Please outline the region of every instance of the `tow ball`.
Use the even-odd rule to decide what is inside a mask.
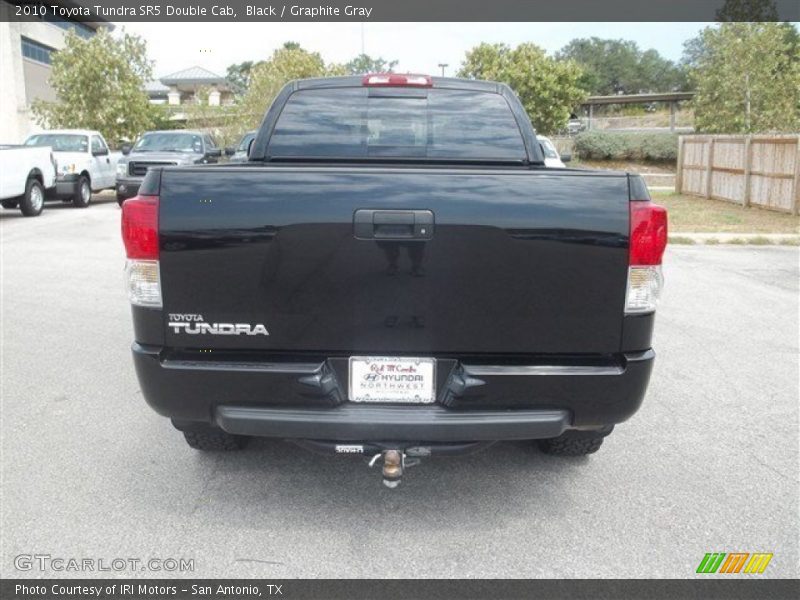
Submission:
[[[395,449],[388,449],[374,455],[368,464],[370,468],[376,465],[379,460],[382,460],[382,468],[383,484],[388,487],[394,489],[401,483],[404,472],[406,468],[419,464],[419,459],[409,458],[405,452]]]

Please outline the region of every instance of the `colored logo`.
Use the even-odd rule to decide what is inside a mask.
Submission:
[[[721,574],[736,574],[740,573],[753,574],[760,574],[764,572],[773,557],[773,553],[706,553],[696,570],[697,573],[708,574],[720,573]]]

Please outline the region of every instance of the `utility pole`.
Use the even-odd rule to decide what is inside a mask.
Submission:
[[[748,134],[752,133],[751,130],[751,97],[750,80],[749,73],[745,73],[745,132]]]
[[[441,69],[441,74],[443,78],[445,75],[445,68],[449,66],[449,64],[445,63],[439,63],[438,65]]]

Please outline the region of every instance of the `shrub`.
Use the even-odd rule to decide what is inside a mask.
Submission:
[[[678,134],[669,133],[611,132],[600,130],[591,130],[579,134],[575,139],[574,149],[576,154],[582,159],[607,160],[666,161],[677,161]]]
[[[640,159],[647,161],[668,161],[673,162],[677,160],[678,140],[677,134],[669,133],[645,133],[640,135],[639,139],[640,143],[638,150],[640,154]]]

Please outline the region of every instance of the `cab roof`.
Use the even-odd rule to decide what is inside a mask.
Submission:
[[[36,135],[67,134],[80,135],[85,135],[89,136],[94,135],[98,135],[102,137],[102,135],[99,131],[95,130],[81,129],[51,129],[35,132],[29,134],[29,138]]]
[[[489,81],[475,80],[460,78],[438,77],[429,77],[431,83],[430,87],[439,88],[459,89],[500,93],[500,89],[507,86],[501,83]],[[339,87],[360,87],[364,86],[365,75],[357,75],[353,76],[344,76],[301,79],[294,81],[295,89],[309,89]]]

